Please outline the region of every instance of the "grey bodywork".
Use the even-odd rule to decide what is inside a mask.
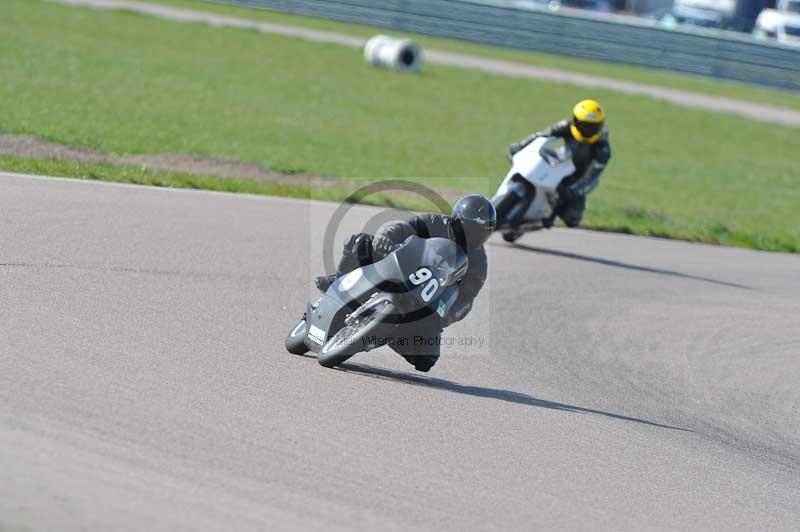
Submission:
[[[393,304],[396,312],[391,321],[393,325],[402,325],[414,321],[415,317],[427,316],[441,308],[441,312],[446,313],[458,297],[458,280],[465,274],[468,264],[467,256],[459,246],[450,240],[442,238],[425,239],[411,235],[400,248],[380,261],[361,267],[336,280],[319,300],[308,303],[306,312],[307,330],[305,344],[311,351],[319,352],[324,342],[343,326],[346,316],[377,293],[381,299],[389,299]],[[408,277],[421,268],[428,268],[439,286],[427,301],[421,294],[427,288],[425,283],[416,286],[410,282]],[[313,326],[325,333],[320,343],[313,340],[308,333]]]

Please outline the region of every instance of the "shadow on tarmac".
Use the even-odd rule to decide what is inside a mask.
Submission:
[[[585,413],[599,415],[619,420],[633,422],[668,429],[689,432],[693,430],[658,423],[644,419],[541,399],[522,393],[485,387],[465,385],[442,379],[392,370],[362,364],[346,363],[335,369],[345,372],[358,374],[367,377],[391,380],[407,384],[437,389],[472,396],[499,400],[528,406],[579,413]]]
[[[654,268],[581,254],[516,243],[510,246],[506,244],[495,243],[491,243],[492,246],[505,247],[510,247],[526,251],[542,254],[583,261],[602,265],[630,270],[669,276],[705,282],[730,287],[749,290],[754,290],[753,287],[730,282],[722,281],[711,278],[682,273],[678,271]]]

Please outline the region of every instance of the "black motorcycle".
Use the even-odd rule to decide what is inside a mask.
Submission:
[[[459,290],[458,283],[467,271],[468,261],[465,251],[452,241],[444,238],[420,238],[412,235],[396,250],[380,261],[361,267],[337,279],[317,301],[308,303],[304,316],[288,335],[285,344],[290,353],[301,355],[311,351],[317,353],[319,363],[327,368],[337,366],[356,354],[386,345],[413,332],[415,324],[436,315],[443,318],[457,299]]]

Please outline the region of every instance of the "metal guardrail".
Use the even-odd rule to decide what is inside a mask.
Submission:
[[[329,18],[340,21],[365,24],[407,32],[459,39],[493,45],[643,66],[795,90],[800,89],[800,50],[775,44],[755,42],[747,36],[717,35],[711,33],[664,29],[645,24],[624,23],[609,17],[590,16],[586,17],[489,5],[463,0],[213,0],[219,2]]]

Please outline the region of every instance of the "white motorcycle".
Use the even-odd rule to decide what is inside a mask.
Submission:
[[[504,241],[513,242],[526,232],[538,230],[543,227],[543,221],[552,215],[558,200],[557,188],[563,179],[574,173],[575,167],[572,161],[572,154],[561,138],[551,137],[538,137],[513,156],[511,168],[491,200],[497,212],[497,230],[501,231]]]

